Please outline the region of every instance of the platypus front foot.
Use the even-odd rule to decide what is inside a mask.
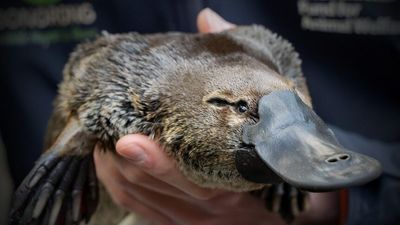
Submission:
[[[289,224],[293,221],[298,214],[304,211],[308,208],[309,198],[308,193],[300,190],[286,183],[281,183],[279,184],[274,184],[266,187],[261,190],[252,192],[255,195],[263,199],[265,203],[267,210],[275,213],[279,213],[284,220]]]
[[[10,224],[26,225],[31,224],[44,225],[65,224],[63,225],[78,224],[83,220],[89,221],[90,217],[94,212],[96,208],[98,200],[98,184],[95,172],[92,150],[93,144],[88,142],[86,137],[82,134],[80,127],[75,120],[71,120],[49,150],[42,155],[28,175],[19,186],[15,193],[13,203],[10,214]]]
[[[30,224],[53,225],[60,220],[64,220],[66,224],[75,224],[82,220],[88,221],[97,204],[98,198],[98,186],[93,163],[93,159],[91,155],[81,156],[72,156],[58,157],[51,153],[42,156],[33,169],[20,185],[16,191],[10,217],[12,223],[17,220],[19,224]]]

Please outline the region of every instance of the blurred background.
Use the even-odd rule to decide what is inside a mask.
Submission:
[[[8,164],[6,158],[6,153],[0,136],[0,181],[1,179],[0,186],[0,224],[7,224],[7,216],[9,207],[9,203],[11,200],[13,185],[12,180],[9,174]]]

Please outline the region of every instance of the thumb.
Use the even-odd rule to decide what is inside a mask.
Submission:
[[[187,179],[179,170],[172,159],[171,159],[157,143],[151,140],[146,136],[138,134],[131,134],[121,138],[116,145],[116,152],[132,163],[146,173],[157,179],[169,184],[193,197],[200,199],[208,199],[218,194],[218,192],[199,187]]]
[[[236,27],[235,26],[235,25],[225,20],[215,12],[209,8],[205,8],[198,14],[197,21],[197,26],[200,33],[213,33],[222,31]]]
[[[156,142],[152,141],[146,136],[138,134],[132,134],[122,137],[116,144],[116,149],[117,153],[136,165],[144,169],[149,170],[159,170],[163,171],[171,169],[173,165],[172,161],[166,155],[161,148]]]

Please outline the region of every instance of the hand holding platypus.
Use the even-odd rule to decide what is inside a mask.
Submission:
[[[72,56],[66,68],[48,138],[49,147],[17,191],[17,197],[12,217],[24,224],[34,221],[54,223],[65,215],[58,216],[63,206],[67,223],[89,217],[97,197],[96,184],[90,157],[95,142],[99,141],[106,147],[112,150],[115,143],[121,136],[131,133],[144,133],[159,141],[170,156],[175,159],[179,168],[188,178],[200,186],[238,191],[249,191],[284,182],[305,190],[328,190],[366,182],[379,174],[379,164],[370,158],[342,150],[332,134],[310,108],[311,104],[300,68],[300,61],[289,43],[264,28],[255,26],[238,28],[218,34],[199,35],[174,33],[142,36],[137,34],[115,35],[106,35],[91,43],[81,45]],[[277,207],[290,205],[289,214],[295,205],[284,202]]]

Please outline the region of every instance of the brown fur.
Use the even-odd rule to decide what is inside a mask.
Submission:
[[[298,91],[299,95],[307,104],[311,105],[297,54],[288,42],[262,27],[256,26],[242,27],[216,34],[187,34],[177,33],[146,35],[141,35],[134,33],[114,35],[105,34],[93,42],[82,44],[73,52],[64,71],[64,80],[60,86],[60,92],[55,104],[55,111],[49,126],[48,145],[56,139],[70,116],[77,117],[84,130],[83,138],[94,136],[111,150],[118,138],[131,133],[140,133],[148,135],[163,145],[169,155],[176,159],[177,165],[186,176],[200,186],[245,191],[261,188],[262,186],[244,180],[236,170],[234,156],[236,150],[249,148],[241,140],[243,125],[257,123],[257,102],[263,96],[275,90],[285,89]],[[237,105],[240,100],[248,103],[248,111],[244,113],[238,112]],[[219,106],[212,103],[213,99],[223,99],[229,105]]]

